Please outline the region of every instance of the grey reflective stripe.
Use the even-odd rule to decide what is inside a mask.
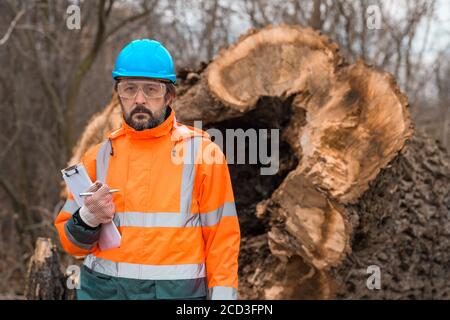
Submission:
[[[78,247],[83,249],[88,250],[92,249],[96,243],[90,244],[86,244],[82,243],[75,239],[68,229],[68,223],[65,223],[64,228],[65,234],[66,236],[69,240],[71,242]]]
[[[138,227],[190,227],[209,226],[213,226],[219,223],[222,216],[237,216],[235,204],[234,202],[226,202],[224,205],[217,209],[206,213],[197,213],[191,214],[189,219],[186,219],[186,216],[179,213],[171,212],[116,212],[116,217],[115,222],[117,226]]]
[[[213,226],[219,223],[222,216],[237,216],[236,208],[234,202],[225,202],[224,205],[215,210],[211,211],[207,213],[201,213],[199,214],[202,226]]]
[[[106,178],[109,162],[110,154],[112,149],[111,145],[111,141],[107,138],[102,144],[99,150],[98,151],[96,159],[96,179],[104,183],[106,182]]]
[[[80,208],[78,204],[77,204],[75,200],[71,199],[67,199],[64,205],[61,210],[61,211],[65,211],[71,214],[73,214]]]
[[[236,288],[232,287],[224,286],[215,286],[211,288],[209,288],[209,296],[211,300],[237,300],[237,292]]]
[[[190,211],[191,211],[192,195],[195,177],[195,160],[197,152],[202,140],[202,136],[196,136],[186,140],[186,148],[183,149],[184,153],[181,185],[180,196],[180,211],[182,215],[185,215],[186,219],[189,219]]]
[[[112,149],[112,143],[110,139],[106,139],[103,143],[99,149],[96,158],[96,180],[98,180],[102,182],[102,183],[106,183],[106,179],[109,165],[109,161]],[[116,214],[113,219],[114,222],[116,226],[120,226],[118,224],[118,218]]]
[[[117,226],[138,227],[197,227],[201,225],[200,220],[198,214],[191,215],[190,219],[186,219],[186,216],[179,213],[167,212],[116,212],[116,216],[118,217],[118,222]]]
[[[146,280],[169,280],[188,279],[201,278],[206,276],[205,267],[205,263],[197,264],[187,264],[165,265],[152,265],[136,264],[121,262],[116,262],[96,257],[91,254],[86,256],[84,263],[90,269],[110,276]]]

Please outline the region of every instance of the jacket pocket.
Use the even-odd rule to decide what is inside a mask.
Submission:
[[[93,300],[116,299],[120,299],[117,288],[113,280],[110,276],[99,273],[91,270],[84,265],[80,274],[80,289],[77,290],[77,298],[80,300]]]

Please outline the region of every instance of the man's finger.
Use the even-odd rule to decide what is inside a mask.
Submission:
[[[100,189],[102,185],[102,183],[98,181],[95,182],[95,183],[90,186],[87,190],[87,192],[94,192]]]
[[[108,185],[104,184],[103,184],[97,192],[100,194],[104,195],[105,194],[109,194],[110,189]]]

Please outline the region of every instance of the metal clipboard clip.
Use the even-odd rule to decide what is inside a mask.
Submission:
[[[83,198],[78,195],[83,192],[89,188],[93,184],[83,164],[81,163],[76,164],[61,170],[62,175],[65,182],[73,196],[79,207],[80,207],[85,203]]]
[[[68,167],[62,170],[62,173],[67,177],[69,177],[74,174],[78,174],[79,173],[76,163],[75,165]]]

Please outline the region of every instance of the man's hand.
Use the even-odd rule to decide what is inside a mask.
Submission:
[[[100,181],[96,181],[86,192],[94,192],[93,196],[87,196],[84,203],[80,210],[80,216],[85,223],[92,227],[97,227],[101,223],[107,223],[111,222],[114,216],[115,211],[115,207],[110,189],[106,184],[102,184]]]

